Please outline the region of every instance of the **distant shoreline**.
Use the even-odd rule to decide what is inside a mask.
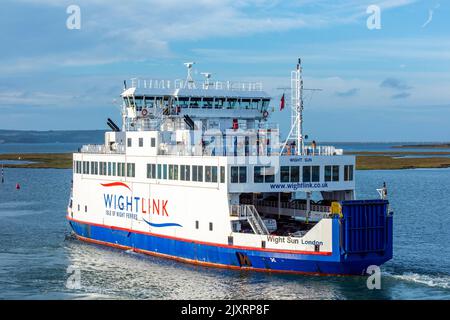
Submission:
[[[419,149],[450,149],[450,143],[443,143],[439,144],[422,144],[408,145],[404,145],[392,146],[392,148],[401,149],[408,149],[412,148]]]
[[[450,168],[450,152],[360,152],[350,152],[345,154],[356,156],[356,170],[395,170],[404,169],[433,168]],[[3,164],[3,168],[33,168],[40,169],[44,168],[63,169],[71,169],[73,165],[72,158],[72,153],[16,153],[10,154],[0,154],[0,165],[2,160],[13,161],[24,161],[24,163],[10,163]],[[395,157],[404,155],[418,155],[423,157],[418,158]]]

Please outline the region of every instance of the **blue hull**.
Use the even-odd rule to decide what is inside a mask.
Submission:
[[[333,219],[333,252],[292,253],[280,252],[259,248],[244,248],[236,246],[216,244],[208,244],[189,240],[169,238],[164,236],[159,236],[155,234],[135,232],[129,230],[117,229],[106,226],[95,225],[69,219],[70,225],[77,236],[82,240],[115,247],[122,249],[131,249],[138,252],[179,260],[185,262],[209,266],[260,271],[307,274],[352,275],[364,275],[367,267],[371,265],[380,265],[392,258],[392,246],[382,252],[367,252],[363,254],[349,254],[342,251],[340,243],[341,224],[339,219]]]

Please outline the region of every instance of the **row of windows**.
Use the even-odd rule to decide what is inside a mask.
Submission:
[[[75,173],[83,174],[98,175],[108,176],[129,177],[135,177],[135,163],[109,162],[85,161],[74,161],[74,169]]]
[[[213,223],[211,222],[209,222],[209,231],[213,231]],[[199,229],[199,221],[195,221],[195,228],[198,229]]]
[[[165,164],[147,164],[147,178],[154,179],[174,180],[218,183],[218,166],[212,166],[185,165]],[[96,175],[126,177],[135,177],[135,163],[84,161],[74,161],[74,169],[75,173]],[[280,182],[320,182],[320,166],[280,166]],[[253,183],[271,183],[275,182],[275,168],[268,166],[255,166],[253,172]],[[247,183],[247,166],[231,166],[231,183]],[[338,182],[340,178],[340,166],[336,165],[324,166],[324,182]],[[344,181],[353,181],[354,177],[354,165],[344,165]],[[220,166],[220,182],[225,184],[225,167]]]
[[[280,182],[305,182],[320,182],[320,166],[280,166]],[[268,166],[255,166],[253,172],[253,183],[271,183],[275,182],[275,168]],[[247,167],[243,166],[231,166],[231,183],[247,183]],[[338,182],[339,178],[340,166],[336,165],[324,167],[325,171],[324,180],[327,182]],[[353,165],[344,165],[344,181],[353,181],[353,173],[354,169]]]
[[[138,137],[138,146],[140,147],[144,147],[144,138],[140,137],[139,139]],[[127,147],[133,147],[133,139],[131,138],[127,138]],[[151,138],[150,141],[150,147],[152,147],[152,148],[156,146],[156,138]]]
[[[218,183],[218,167],[216,166],[179,165],[171,164],[147,164],[147,178],[152,179],[158,179],[179,180],[184,181],[207,182]],[[225,184],[225,167],[221,166],[220,169],[220,182]]]

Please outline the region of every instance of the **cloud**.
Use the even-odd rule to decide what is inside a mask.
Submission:
[[[429,24],[432,22],[434,13],[434,10],[438,9],[440,6],[440,4],[437,4],[434,8],[430,9],[429,8],[429,13],[427,21],[422,25],[422,28],[424,28]]]
[[[403,93],[396,94],[391,97],[393,99],[405,99],[411,96],[411,93],[405,92],[401,92]]]
[[[408,85],[402,80],[395,78],[386,78],[380,85],[381,88],[387,88],[397,90],[408,90],[412,89],[412,87]]]
[[[356,95],[357,93],[358,95],[359,89],[357,88],[353,88],[346,91],[340,92],[336,92],[336,96],[343,97],[351,97]]]

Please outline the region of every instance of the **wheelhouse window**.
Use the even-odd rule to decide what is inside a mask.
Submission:
[[[231,173],[231,183],[247,183],[247,167],[243,166],[237,167],[239,166],[232,166],[230,171]]]
[[[319,182],[320,180],[320,166],[313,166],[311,167],[312,173],[312,182]]]
[[[339,181],[339,166],[325,166],[325,181],[328,182],[335,182]]]
[[[280,171],[280,181],[283,182],[290,182],[290,167],[288,166],[281,166]]]
[[[255,166],[254,169],[254,183],[269,183],[274,182],[275,175],[275,171],[274,167],[264,166]]]
[[[311,166],[305,166],[304,165],[302,174],[303,178],[303,182],[311,182]]]

